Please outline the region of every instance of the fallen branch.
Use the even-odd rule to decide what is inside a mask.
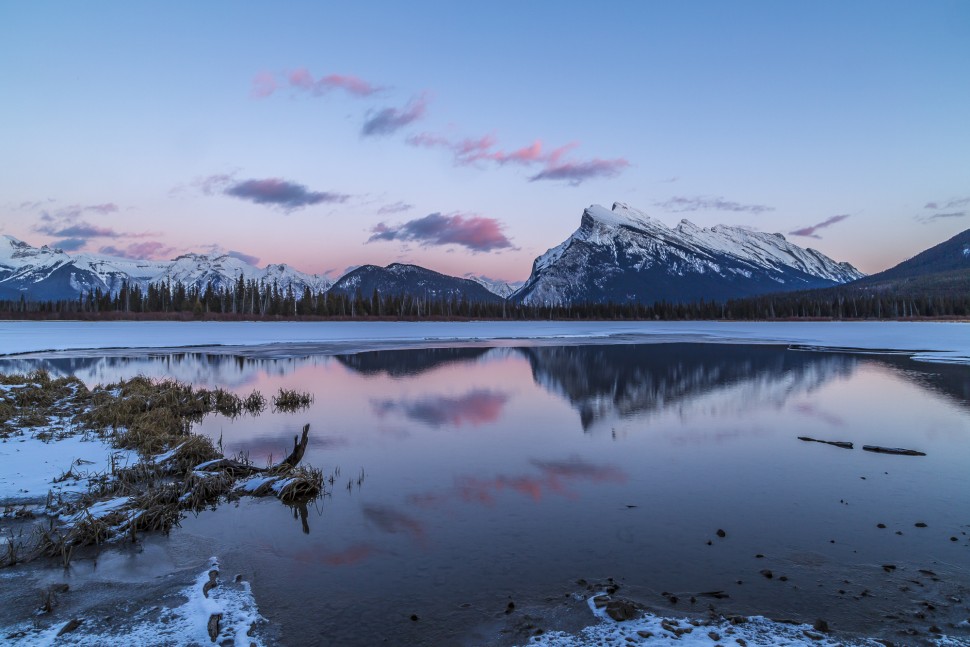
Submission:
[[[927,455],[923,452],[910,449],[898,448],[892,448],[870,445],[865,445],[862,450],[877,453],[910,456],[925,456]]]
[[[841,448],[850,450],[854,448],[853,442],[841,441],[831,441],[815,439],[810,437],[804,436],[799,436],[798,439],[802,441],[819,443],[832,445]]]

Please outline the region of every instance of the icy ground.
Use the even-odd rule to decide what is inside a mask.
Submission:
[[[0,630],[0,638],[15,636],[13,644],[34,647],[53,645],[78,646],[129,645],[177,647],[215,644],[247,647],[264,644],[258,637],[249,635],[256,626],[264,621],[259,612],[248,582],[236,580],[226,581],[218,575],[218,559],[212,557],[208,568],[203,571],[192,585],[179,592],[175,597],[185,599],[183,604],[164,608],[159,612],[157,607],[137,612],[122,626],[107,626],[95,618],[78,618],[80,624],[74,629],[68,630],[70,622],[61,622],[42,630],[35,629],[33,623],[26,623],[21,627],[7,627]],[[210,622],[214,615],[219,617],[218,625],[210,630]],[[213,570],[216,574],[214,587],[207,586]]]
[[[379,347],[410,347],[433,344],[490,341],[555,341],[568,343],[617,341],[646,343],[661,342],[774,343],[826,348],[908,352],[917,360],[970,363],[970,324],[950,322],[550,322],[152,322],[6,322],[0,322],[0,355],[93,349],[145,349],[199,347],[252,347],[298,344],[317,352],[360,350]]]
[[[866,638],[854,640],[817,631],[810,625],[787,624],[773,621],[759,616],[744,618],[737,624],[723,618],[705,623],[697,623],[684,618],[668,617],[645,613],[641,617],[621,622],[610,619],[603,608],[598,608],[594,603],[595,596],[591,596],[587,602],[599,622],[586,627],[576,634],[551,632],[532,638],[528,644],[533,647],[568,647],[611,646],[622,647],[633,644],[641,644],[653,647],[712,647],[718,645],[744,645],[763,647],[880,647],[886,643]],[[939,647],[964,647],[970,643],[940,635],[930,643]]]

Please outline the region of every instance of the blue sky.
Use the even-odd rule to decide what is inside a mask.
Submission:
[[[882,270],[970,226],[970,2],[624,2],[598,6],[569,2],[299,3],[0,3],[0,230],[36,245],[57,243],[66,249],[168,258],[187,251],[222,252],[339,276],[349,265],[407,261],[452,274],[476,273],[510,280],[525,279],[536,256],[570,235],[587,205],[624,201],[673,226],[683,217],[703,226],[724,223],[775,232],[870,272]]]

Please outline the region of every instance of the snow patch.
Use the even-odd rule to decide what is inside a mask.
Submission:
[[[143,610],[135,614],[131,626],[121,628],[104,626],[95,618],[79,618],[83,621],[77,629],[58,637],[58,632],[64,627],[64,623],[36,632],[31,623],[16,627],[3,628],[0,632],[7,637],[23,631],[26,635],[17,638],[17,644],[26,647],[44,647],[52,645],[130,645],[183,647],[214,644],[247,647],[253,644],[262,647],[266,644],[257,636],[247,635],[253,627],[265,622],[259,611],[248,582],[217,580],[217,585],[204,593],[204,588],[210,580],[210,571],[218,573],[219,565],[217,558],[213,557],[208,567],[198,576],[193,584],[177,594],[186,600],[181,605],[163,609],[156,617],[148,618],[153,609]],[[219,632],[215,641],[210,639],[209,622],[214,615],[220,615]]]

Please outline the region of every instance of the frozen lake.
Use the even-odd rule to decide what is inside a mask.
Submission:
[[[118,593],[142,604],[179,590],[197,576],[194,566],[217,554],[225,573],[243,573],[277,643],[291,645],[468,645],[525,643],[536,629],[575,628],[596,620],[574,597],[613,578],[626,596],[666,615],[703,614],[710,604],[720,613],[827,622],[833,629],[910,644],[931,644],[934,626],[958,641],[970,641],[970,495],[966,475],[970,457],[970,367],[960,363],[918,362],[904,355],[802,350],[801,346],[894,349],[957,362],[967,354],[967,328],[959,324],[430,324],[333,324],[159,324],[149,336],[136,338],[132,323],[90,330],[80,323],[20,336],[33,325],[0,324],[6,353],[104,345],[157,346],[155,352],[67,352],[0,358],[0,372],[45,368],[92,384],[142,374],[228,388],[241,395],[290,388],[312,392],[316,399],[309,410],[230,419],[210,414],[196,429],[220,441],[226,454],[245,453],[260,465],[287,452],[296,431],[309,422],[312,430],[306,462],[341,475],[330,495],[307,507],[289,509],[277,501],[247,499],[187,518],[167,537],[149,537],[138,547],[107,548],[96,561],[78,559],[69,574],[56,567],[20,566],[19,586],[0,586],[0,627],[28,617],[37,601],[21,593],[67,578],[72,590],[59,613],[104,613]],[[864,444],[918,449],[923,457],[890,456],[861,451]],[[366,348],[385,344],[431,346],[346,353],[344,344]],[[798,436],[853,442],[853,450],[797,440]],[[222,346],[163,351],[174,345]]]

